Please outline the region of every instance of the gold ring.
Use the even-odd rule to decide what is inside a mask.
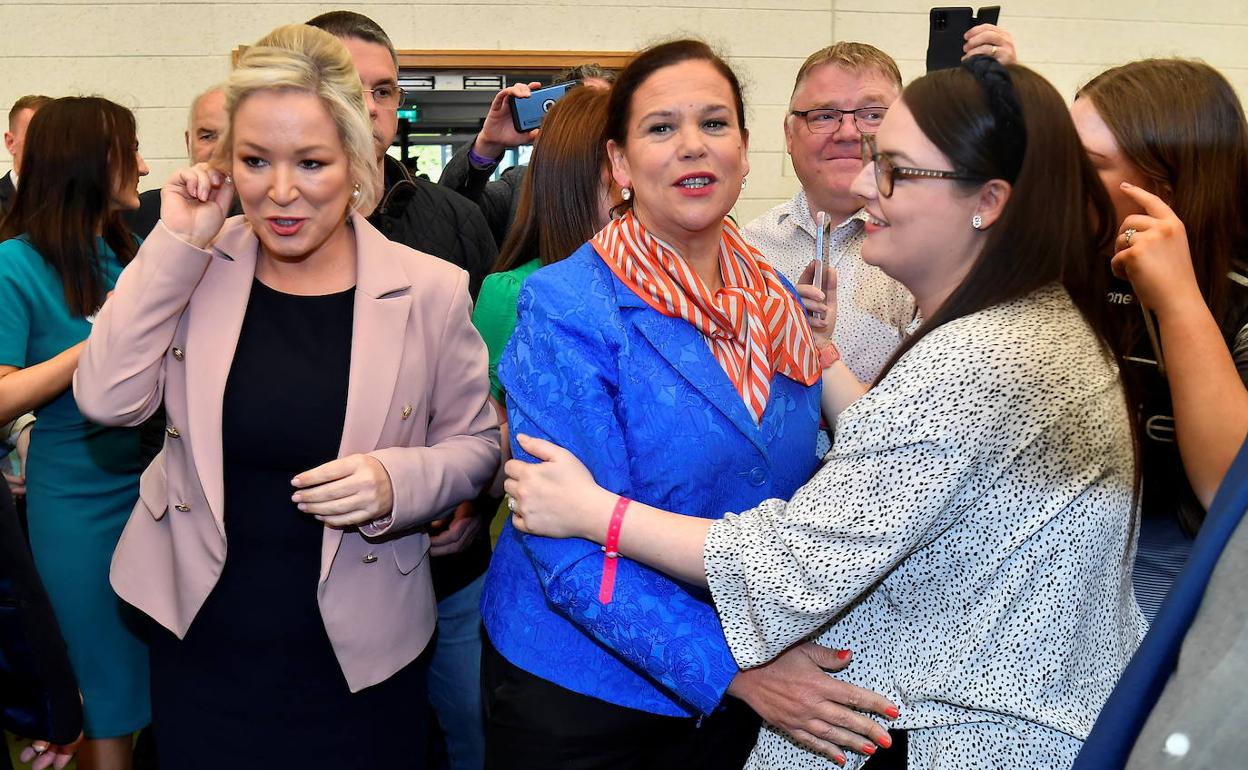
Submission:
[[[1131,247],[1132,243],[1132,239],[1137,232],[1137,230],[1133,228],[1127,228],[1124,232],[1125,239],[1125,243],[1127,247]]]

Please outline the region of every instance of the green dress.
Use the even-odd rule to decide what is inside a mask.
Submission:
[[[526,278],[542,266],[540,260],[534,259],[508,272],[490,274],[484,280],[472,316],[472,322],[483,339],[488,349],[488,372],[491,385],[489,394],[500,403],[504,403],[505,394],[497,375],[497,366],[503,351],[511,337],[517,324],[517,304],[519,292]]]
[[[85,735],[93,739],[129,734],[150,722],[147,650],[136,633],[140,615],[117,597],[109,583],[109,567],[114,549],[137,498],[141,468],[138,429],[104,427],[88,422],[78,410],[71,388],[37,410],[27,462],[27,490],[30,539],[37,566],[53,604],[84,699]],[[88,337],[91,321],[70,313],[58,275],[25,240],[18,238],[0,242],[0,364],[25,368],[44,362]],[[106,291],[114,286],[123,266],[100,238],[97,242]]]

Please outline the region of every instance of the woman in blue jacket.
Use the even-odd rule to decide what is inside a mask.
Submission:
[[[820,403],[819,358],[792,289],[746,244],[727,215],[739,196],[748,168],[744,111],[738,81],[725,63],[700,41],[676,41],[645,50],[622,72],[612,90],[606,135],[615,178],[624,190],[624,214],[564,261],[535,272],[520,292],[518,327],[498,367],[514,432],[551,438],[583,458],[599,482],[635,500],[710,519],[772,497],[787,497],[813,474]],[[842,725],[872,740],[888,738],[869,720],[832,704],[840,686],[820,671],[848,661],[820,648],[795,648],[790,659],[769,670],[739,673],[707,593],[625,559],[605,559],[601,548],[585,540],[559,541],[521,535],[507,523],[488,574],[482,608],[488,636],[482,661],[487,724],[487,768],[740,768],[754,742],[758,718],[734,694],[774,721],[798,711],[799,687],[772,687],[766,700],[757,686],[768,675],[798,677],[816,692],[817,711],[800,717],[803,725],[824,732]],[[855,694],[883,714],[891,705],[861,690]]]

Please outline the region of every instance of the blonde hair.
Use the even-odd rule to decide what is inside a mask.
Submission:
[[[795,94],[811,71],[816,68],[826,65],[835,65],[854,73],[874,71],[888,79],[900,93],[902,86],[902,79],[898,66],[893,58],[879,49],[868,44],[849,41],[841,41],[826,47],[810,55],[801,66],[796,77],[792,94]]]
[[[334,124],[348,161],[350,179],[358,186],[359,195],[352,198],[351,206],[369,212],[376,202],[376,190],[373,180],[377,170],[371,123],[366,110],[360,78],[348,50],[338,38],[322,30],[303,24],[280,26],[245,50],[224,85],[229,120],[217,151],[217,160],[226,167],[232,165],[233,124],[238,105],[253,93],[274,90],[302,91],[317,96],[326,108]]]

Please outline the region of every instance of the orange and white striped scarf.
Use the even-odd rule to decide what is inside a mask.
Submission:
[[[726,217],[723,224],[719,258],[724,287],[712,294],[700,277],[670,246],[646,231],[631,211],[603,228],[591,241],[595,249],[614,274],[652,308],[665,316],[682,318],[699,330],[710,342],[713,354],[737,389],[756,423],[760,422],[768,402],[772,374],[779,373],[809,387],[819,378],[821,369],[803,309],[757,250],[746,242],[735,224]]]

